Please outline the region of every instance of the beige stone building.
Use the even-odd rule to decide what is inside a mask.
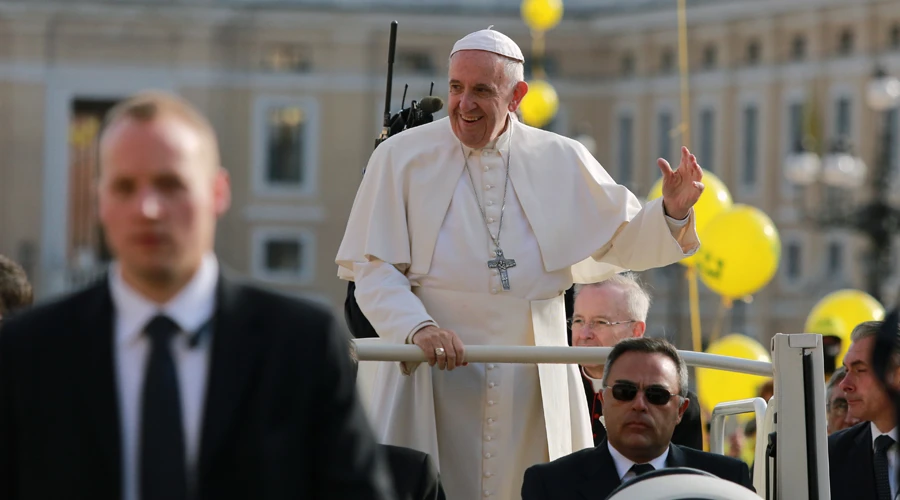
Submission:
[[[384,98],[389,22],[400,21],[392,109],[398,110],[404,83],[409,85],[407,101],[425,96],[433,80],[435,95],[446,96],[446,57],[455,39],[491,24],[516,39],[529,57],[531,36],[519,17],[517,0],[455,0],[211,1],[0,1],[0,251],[26,264],[42,299],[62,293],[96,275],[108,258],[97,223],[90,188],[96,173],[96,136],[103,111],[125,95],[146,88],[166,89],[184,95],[208,114],[220,135],[223,157],[233,181],[234,205],[221,224],[216,252],[227,266],[253,279],[339,307],[346,287],[336,279],[333,261],[361,174],[380,127]],[[877,119],[864,103],[865,85],[877,62],[900,75],[900,0],[699,0],[689,2],[691,145],[705,167],[725,179],[736,201],[759,206],[777,222],[784,245],[779,275],[748,305],[735,308],[731,327],[763,339],[777,331],[799,331],[812,303],[829,289],[864,286],[864,244],[845,231],[820,231],[804,220],[798,208],[799,193],[783,178],[783,160],[798,135],[802,105],[815,101],[826,139],[846,135],[868,164],[875,160]],[[618,180],[644,196],[656,177],[655,157],[674,158],[681,143],[676,17],[674,2],[653,0],[566,0],[567,18],[547,35],[546,70],[561,99],[561,110],[549,128],[564,135],[588,135],[596,142],[595,155]],[[687,287],[677,266],[647,274],[655,295],[651,330],[683,338],[687,330]],[[704,293],[704,329],[709,331],[719,310],[716,298]],[[900,287],[900,280],[892,276],[886,291]]]

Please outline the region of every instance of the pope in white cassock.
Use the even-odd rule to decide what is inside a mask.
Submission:
[[[673,171],[664,159],[657,161],[664,177],[663,197],[642,206],[636,197],[613,179],[579,142],[522,124],[513,115],[528,90],[523,74],[523,55],[514,41],[490,28],[470,34],[457,42],[450,55],[448,117],[395,135],[378,146],[369,160],[336,260],[341,278],[355,280],[357,304],[385,342],[414,343],[424,351],[430,366],[379,363],[374,382],[372,422],[380,441],[426,451],[437,462],[448,499],[518,499],[525,468],[593,445],[582,384],[575,365],[465,364],[465,344],[567,346],[564,292],[574,283],[594,282],[626,269],[640,270],[672,264],[699,249],[692,208],[703,190],[701,170],[694,156],[684,147],[679,167]]]

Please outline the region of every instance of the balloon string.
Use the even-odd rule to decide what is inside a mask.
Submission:
[[[701,322],[699,304],[698,273],[696,269],[692,264],[686,267],[686,275],[689,287],[689,303],[692,338],[692,350],[696,352],[702,352],[702,339]],[[707,426],[707,416],[701,408],[701,419],[702,439],[704,450],[708,451],[709,449]],[[696,381],[696,369],[693,374]]]
[[[731,299],[723,297],[718,311],[714,329],[713,330],[710,342],[716,341],[720,336],[723,330],[730,329],[730,314],[733,304]]]
[[[679,66],[680,80],[681,102],[681,124],[679,127],[682,137],[682,143],[686,146],[690,147],[690,130],[689,87],[689,72],[687,38],[686,0],[678,0],[678,21],[679,43]]]
[[[533,64],[532,75],[533,79],[545,79],[546,75],[544,66],[545,44],[544,32],[539,30],[532,30],[532,66]]]
[[[686,270],[689,287],[689,300],[692,340],[692,350],[698,352],[702,352],[702,337],[701,322],[699,306],[699,294],[697,269],[693,266],[689,266]]]

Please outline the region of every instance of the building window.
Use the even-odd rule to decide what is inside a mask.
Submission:
[[[254,277],[258,279],[288,284],[301,285],[311,282],[314,277],[315,249],[315,239],[311,231],[283,228],[255,228],[253,232],[252,240],[253,246],[251,253],[252,259],[252,269]]]
[[[761,57],[761,46],[759,42],[754,40],[748,43],[746,49],[746,60],[748,65],[755,65],[759,64]]]
[[[306,72],[310,71],[312,65],[309,50],[304,46],[289,44],[270,44],[263,47],[263,56],[262,65],[265,70],[276,72]]]
[[[628,185],[632,179],[632,164],[633,152],[632,148],[633,134],[633,117],[629,115],[621,115],[618,121],[618,152],[619,174],[618,182],[623,185]]]
[[[742,178],[744,186],[755,186],[757,180],[758,170],[758,131],[759,115],[757,105],[751,104],[744,107],[743,133]]]
[[[789,242],[786,246],[785,273],[789,282],[798,282],[802,277],[802,248],[799,242]]]
[[[717,65],[717,50],[715,45],[710,44],[705,47],[703,53],[703,68],[707,70],[715,69]]]
[[[417,74],[424,75],[430,75],[435,73],[435,67],[431,56],[429,53],[417,51],[400,51],[396,57],[396,68],[399,73]]]
[[[894,50],[900,50],[900,23],[896,23],[891,27],[889,36],[889,40],[890,48]]]
[[[634,76],[635,72],[635,60],[633,54],[629,53],[622,56],[620,66],[621,64],[620,70],[622,77],[630,77]]]
[[[307,127],[305,112],[302,108],[294,106],[279,106],[270,108],[267,134],[266,179],[268,183],[284,185],[299,185],[303,183],[305,177],[304,173],[305,168],[303,155],[304,143],[304,128]]]
[[[660,73],[665,74],[669,74],[674,72],[675,66],[675,58],[672,49],[667,48],[662,51],[660,61]]]
[[[854,45],[855,39],[853,31],[849,29],[845,29],[841,31],[839,36],[838,47],[838,53],[845,56],[853,53],[854,49]]]
[[[792,41],[791,50],[791,59],[795,61],[800,61],[805,59],[807,47],[806,38],[804,35],[796,35]]]
[[[673,126],[671,113],[667,111],[659,112],[658,119],[657,156],[661,158],[669,158],[672,153],[672,144],[671,135]],[[656,173],[658,178],[661,174],[658,169],[653,169]]]
[[[700,153],[699,157],[704,169],[714,172],[714,155],[715,115],[713,109],[706,109],[701,112],[700,119]]]
[[[530,54],[526,54],[523,66],[524,72],[526,79],[530,79],[535,76],[535,70],[539,68],[542,69],[545,76],[550,77],[558,75],[558,69],[559,67],[557,58],[547,52],[541,57],[534,57]]]
[[[847,139],[850,137],[852,124],[851,119],[852,104],[850,98],[846,97],[841,97],[836,101],[835,128],[835,133],[838,138],[843,138]]]
[[[844,248],[842,243],[834,241],[829,243],[827,250],[827,260],[826,275],[830,278],[837,278],[841,276],[843,271],[843,260]]]
[[[803,144],[803,136],[804,132],[803,127],[803,104],[798,102],[790,104],[789,109],[789,147],[790,151],[797,151],[801,149]]]
[[[263,97],[256,100],[254,112],[254,147],[255,163],[253,171],[254,179],[254,188],[258,194],[265,195],[275,194],[298,195],[308,195],[314,193],[316,181],[318,146],[318,105],[313,99],[305,99]]]

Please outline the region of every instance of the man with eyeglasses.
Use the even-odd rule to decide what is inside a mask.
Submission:
[[[642,337],[646,330],[646,320],[651,300],[649,294],[632,272],[612,276],[604,281],[587,285],[576,285],[573,312],[570,322],[573,346],[612,347],[625,338]],[[602,420],[603,412],[599,397],[602,387],[603,365],[582,365],[581,371],[585,394],[590,414],[595,447],[607,436]],[[703,450],[703,441],[700,405],[696,394],[688,390],[686,396],[689,403],[681,421],[675,428],[672,443]]]
[[[522,494],[523,500],[605,498],[620,485],[645,473],[664,468],[687,467],[705,471],[753,490],[748,466],[740,460],[671,443],[673,430],[690,404],[686,398],[688,379],[687,367],[674,346],[662,339],[648,338],[628,338],[617,343],[609,355],[603,374],[603,389],[600,396],[607,427],[607,437],[595,448],[582,450],[548,463],[532,466],[525,473]]]
[[[841,367],[834,372],[830,378],[826,386],[826,415],[827,431],[829,435],[841,430],[852,426],[860,422],[858,419],[848,415],[848,403],[845,395],[839,385],[844,379],[847,373],[845,368]]]

